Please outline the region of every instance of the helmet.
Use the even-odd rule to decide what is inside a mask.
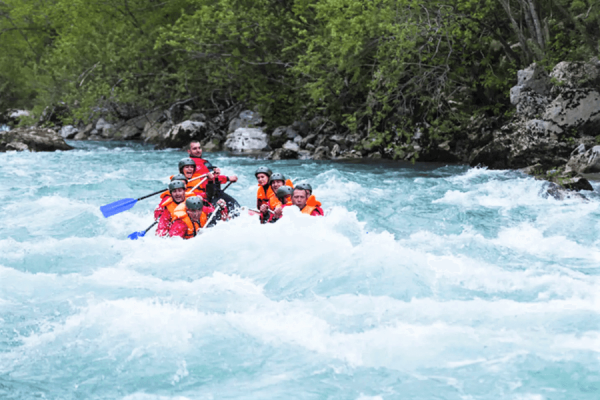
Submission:
[[[311,195],[312,193],[312,187],[309,183],[303,182],[302,183],[298,183],[295,187],[295,188],[308,191]]]
[[[277,190],[276,195],[279,199],[281,199],[289,195],[292,195],[293,191],[294,190],[290,187],[286,185],[284,185]]]
[[[261,173],[266,175],[269,177],[271,177],[272,173],[271,169],[267,167],[263,166],[262,166],[258,168],[257,169],[255,172],[255,176],[256,176]]]
[[[274,174],[270,175],[269,183],[271,183],[276,180],[280,180],[285,182],[285,178],[283,174],[279,173],[272,173]]]
[[[179,168],[179,172],[182,173],[182,170],[184,166],[192,166],[196,167],[196,163],[190,158],[185,158],[180,160],[178,166]]]
[[[184,181],[180,180],[172,180],[168,187],[170,192],[174,191],[173,190],[181,188],[186,189],[186,184]]]
[[[198,196],[194,196],[189,198],[186,200],[186,208],[189,210],[202,210],[203,208],[203,201],[202,197]]]
[[[181,174],[176,174],[178,175],[174,175],[171,179],[171,181],[179,180],[187,182],[188,180],[188,179],[185,175]]]

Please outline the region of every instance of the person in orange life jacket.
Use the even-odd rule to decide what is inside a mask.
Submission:
[[[293,190],[290,186],[284,185],[277,189],[276,194],[277,198],[281,205],[279,206],[281,210],[286,207],[292,206],[292,196]],[[282,213],[277,214],[273,213],[268,216],[269,217],[265,216],[267,222],[274,223],[282,217]]]
[[[269,184],[269,179],[273,172],[267,167],[261,166],[256,170],[255,175],[258,183],[257,198],[257,208],[260,212],[260,219],[261,223],[265,223],[269,216],[268,210],[270,197],[276,196],[275,195]]]
[[[302,182],[297,185],[296,188],[304,189],[305,190],[307,194],[308,199],[307,197],[306,205],[312,207],[314,206],[321,214],[322,215],[324,215],[324,212],[321,207],[321,202],[317,201],[315,197],[312,193],[312,186],[306,182]]]
[[[208,220],[208,216],[215,210],[211,207],[207,207],[204,202],[203,199],[198,196],[188,198],[184,203],[178,205],[174,211],[174,218],[169,231],[169,236],[174,237],[176,236],[185,239],[189,239],[196,236],[198,230],[206,226]],[[224,200],[219,200],[218,203],[221,207],[227,208]]]
[[[303,214],[314,216],[323,216],[323,213],[321,209],[314,205],[312,206],[307,204],[308,196],[307,190],[302,188],[297,187],[293,189],[292,200],[292,204],[296,206],[300,209]]]
[[[195,162],[190,158],[184,158],[179,161],[178,165],[181,176],[182,175],[186,178],[187,188],[188,191],[194,188],[202,179],[190,180],[196,175],[195,172],[197,168]],[[198,186],[194,191],[194,195],[200,195],[206,197],[204,189],[205,183]]]
[[[170,196],[164,199],[159,206],[161,209],[159,220],[156,232],[156,236],[164,236],[168,233],[172,223],[174,212],[177,206],[183,203],[186,199],[186,197],[192,197],[195,195],[186,195],[186,186],[185,181],[179,180],[173,180],[169,185]]]
[[[164,209],[164,203],[172,197],[170,189],[167,189],[166,191],[160,194],[160,201],[157,207],[154,212],[154,216],[155,220],[160,218]],[[170,181],[172,182],[178,180],[183,181],[187,184],[187,178],[182,174],[179,174],[171,176]]]
[[[279,188],[285,185],[289,187],[293,188],[293,184],[290,180],[286,180],[283,174],[279,173],[273,173],[269,180],[271,187],[272,191],[276,194]],[[269,197],[269,209],[274,211],[275,215],[277,218],[281,217],[282,207],[282,202],[275,196]],[[267,211],[263,211],[264,207],[262,207],[261,211],[265,216]]]

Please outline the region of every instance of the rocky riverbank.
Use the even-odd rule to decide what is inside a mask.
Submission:
[[[474,118],[464,132],[447,139],[434,139],[425,126],[403,143],[395,142],[395,149],[387,144],[375,145],[365,132],[353,133],[344,131],[334,123],[324,118],[316,117],[308,121],[297,121],[287,126],[272,127],[256,112],[237,105],[210,116],[188,106],[183,102],[175,104],[166,110],[142,111],[128,108],[98,117],[87,123],[57,127],[53,136],[50,130],[28,130],[26,136],[30,139],[35,132],[46,138],[38,143],[59,143],[56,137],[75,140],[139,140],[156,145],[156,149],[184,147],[191,140],[199,140],[206,151],[227,150],[235,153],[252,154],[269,159],[332,159],[397,158],[409,160],[467,163],[473,166],[484,166],[495,169],[521,169],[525,172],[575,190],[592,190],[587,178],[595,179],[600,176],[600,63],[595,60],[587,63],[558,63],[549,74],[536,63],[518,72],[516,85],[511,89],[510,96],[515,111],[509,117],[492,119]],[[16,135],[25,135],[26,131],[14,130],[8,137],[4,133],[2,150],[35,150],[52,148],[27,140],[15,139]],[[65,149],[64,139],[56,148]]]

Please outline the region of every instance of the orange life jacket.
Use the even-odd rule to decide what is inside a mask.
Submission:
[[[306,205],[305,206],[301,211],[301,213],[309,215],[312,215],[313,211],[317,209],[321,206],[321,202],[317,201],[314,195],[311,195],[307,201]],[[321,214],[321,212],[319,209],[319,214]]]
[[[259,209],[262,204],[268,204],[270,199],[275,196],[274,192],[270,186],[267,187],[267,190],[265,194],[264,186],[258,185],[259,187],[257,193],[257,205]]]
[[[173,221],[180,220],[186,224],[187,230],[184,236],[184,239],[189,239],[196,236],[196,233],[198,229],[205,226],[207,222],[207,216],[203,211],[200,218],[200,227],[196,224],[192,222],[187,213],[187,208],[185,203],[181,203],[175,208],[173,214]]]

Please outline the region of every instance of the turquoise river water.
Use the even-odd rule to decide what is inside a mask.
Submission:
[[[164,187],[184,153],[176,150],[156,151],[139,144],[72,142],[76,149],[64,153],[0,153],[0,399],[111,399],[134,400],[251,399],[525,399],[600,399],[600,185],[586,195],[590,200],[569,199],[561,201],[543,196],[545,184],[517,172],[428,164],[291,161],[270,162],[216,153],[207,156],[228,175],[237,174],[241,180],[227,190],[244,205],[254,206],[257,186],[252,171],[263,164],[292,178],[309,180],[328,214],[325,218],[307,217],[290,208],[277,224],[263,225],[248,215],[220,225],[189,241],[148,236],[133,242],[126,235],[150,226],[157,198],[141,201],[131,210],[105,220],[98,207],[125,197],[139,197]]]

